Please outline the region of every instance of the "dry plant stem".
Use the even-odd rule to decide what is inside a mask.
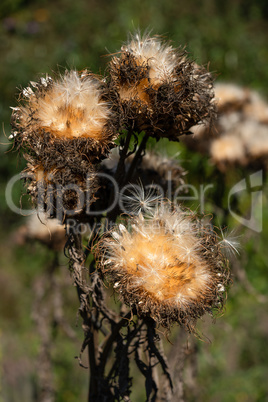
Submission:
[[[100,370],[100,374],[104,376],[104,372],[107,361],[109,356],[110,350],[120,330],[128,321],[131,317],[131,311],[130,311],[117,323],[113,323],[115,324],[112,329],[111,333],[107,338],[103,351],[101,355]]]
[[[123,181],[125,174],[125,159],[126,159],[128,155],[128,151],[131,139],[131,138],[133,134],[132,130],[129,130],[122,150],[120,153],[120,157],[119,161],[115,174],[115,179],[119,185],[120,188],[120,185]]]
[[[131,179],[137,165],[142,155],[142,152],[145,150],[148,138],[149,138],[149,132],[145,133],[138,149],[137,152],[136,152],[130,167],[128,171],[125,179],[124,184],[127,184]]]
[[[157,396],[159,388],[158,372],[156,369],[156,365],[159,363],[162,369],[164,375],[166,379],[166,386],[171,394],[173,390],[173,386],[170,372],[167,363],[166,358],[163,352],[161,342],[157,349],[156,342],[160,341],[157,336],[155,330],[155,323],[151,321],[147,323],[147,339],[148,347],[149,361],[152,367],[152,378],[154,378],[155,385],[157,386],[157,391],[156,396]]]
[[[187,340],[187,335],[185,331],[180,328],[177,334],[175,343],[172,346],[168,355],[168,359],[169,363],[170,371],[172,373],[174,388],[173,395],[170,399],[171,402],[184,402],[184,380],[183,375],[185,363],[187,356],[188,351]]]
[[[169,377],[165,375],[161,377],[159,383],[160,383],[159,387],[159,391],[156,400],[156,402],[169,402],[172,400],[173,394],[173,385],[170,381]],[[166,365],[169,369],[169,373],[172,373],[173,371],[168,363],[168,360],[165,354],[163,346],[163,342],[161,338],[159,342],[159,347],[158,349]]]
[[[187,349],[187,365],[186,370],[184,369],[185,374],[184,377],[184,382],[186,386],[187,392],[191,394],[193,399],[196,400],[200,400],[199,389],[197,382],[198,364],[197,358],[198,354],[198,344],[196,339],[194,339],[191,344],[189,349]]]
[[[158,336],[155,329],[155,323],[147,318],[141,321],[141,327],[133,348],[135,362],[140,372],[145,377],[145,385],[147,401],[163,401],[167,402],[169,399],[164,397],[168,396],[171,397],[173,388],[172,384],[171,377],[164,353]],[[159,367],[166,382],[160,382]],[[162,388],[165,384],[166,388],[165,392],[163,392]]]
[[[94,271],[92,262],[90,270],[91,274],[91,287],[87,283],[87,271],[85,267],[85,255],[83,251],[81,235],[74,226],[69,234],[69,253],[71,260],[71,270],[74,281],[77,288],[80,303],[79,312],[83,320],[82,325],[85,337],[83,343],[79,360],[82,367],[81,356],[84,351],[87,347],[90,370],[88,401],[100,401],[107,395],[107,400],[111,400],[111,384],[105,380],[105,369],[111,350],[115,341],[119,334],[120,329],[127,323],[131,316],[131,311],[118,321],[118,317],[114,314],[104,305],[101,284],[97,272]],[[107,319],[111,327],[111,331],[107,337],[103,351],[100,355],[99,338],[99,333],[102,329],[102,322],[100,322],[100,313]]]
[[[56,285],[54,274],[55,271],[58,266],[58,257],[56,253],[52,264],[47,268],[45,273],[37,278],[34,285],[34,294],[33,313],[32,313],[40,339],[40,348],[37,367],[36,370],[38,381],[38,400],[41,402],[53,402],[55,399],[55,394],[52,370],[53,366],[51,353],[53,346],[53,341],[52,332],[54,321],[54,299],[55,295],[59,290]]]
[[[144,324],[140,319],[133,327],[127,325],[126,327],[127,331],[126,335],[121,334],[120,331],[117,332],[115,352],[115,357],[114,362],[109,372],[107,377],[110,385],[111,383],[111,386],[116,378],[117,382],[115,389],[115,400],[121,400],[122,396],[125,400],[129,400],[128,397],[131,391],[132,379],[129,372],[130,370],[130,358],[132,343],[136,337],[136,344],[138,344],[141,337],[142,328]]]
[[[90,304],[89,295],[92,290],[87,283],[87,272],[85,266],[85,255],[82,246],[82,238],[79,232],[77,224],[72,227],[69,232],[68,248],[69,252],[71,267],[71,271],[75,286],[76,286],[80,304],[79,312],[83,320],[82,326],[85,338],[83,342],[79,359],[80,365],[83,366],[81,362],[81,356],[84,350],[88,347],[88,352],[90,369],[89,373],[90,377],[89,386],[89,399],[91,394],[95,392],[96,383],[95,379],[98,362],[98,348],[94,345],[98,345],[98,335],[97,331],[94,327],[94,320],[96,313],[95,309],[91,308]]]
[[[120,152],[120,157],[115,174],[114,178],[116,182],[118,184],[119,190],[122,186],[124,181],[125,175],[125,161],[128,155],[128,151],[131,139],[133,133],[130,129],[127,134],[126,140],[125,140],[123,148]],[[109,213],[107,216],[109,222],[110,221],[115,221],[119,211],[118,205],[116,205]],[[109,205],[111,205],[113,200],[115,196],[114,191],[112,191],[110,196]]]
[[[53,296],[53,304],[54,324],[56,327],[60,327],[67,337],[74,342],[77,343],[78,340],[75,332],[64,316],[64,299],[63,301],[64,287],[67,285],[64,282],[64,278],[66,278],[65,274],[65,267],[60,267],[60,272],[60,277],[54,279],[54,284],[55,290]],[[64,273],[64,277],[62,276]],[[69,281],[68,284],[69,287]]]
[[[120,156],[119,160],[114,177],[115,180],[118,185],[119,191],[127,181],[131,179],[131,176],[138,161],[139,157],[135,159],[136,155],[135,155],[134,159],[132,163],[133,166],[131,175],[128,174],[126,179],[125,161],[128,157],[130,155],[135,152],[136,148],[136,144],[133,151],[129,151],[129,147],[132,136],[136,137],[133,131],[129,129],[127,136],[122,149],[120,152]],[[108,221],[114,222],[116,219],[120,211],[118,205],[116,205],[113,210],[108,213],[107,217]],[[115,195],[112,191],[109,203],[110,206]],[[136,154],[139,152],[138,150]],[[140,152],[141,153],[142,149]]]

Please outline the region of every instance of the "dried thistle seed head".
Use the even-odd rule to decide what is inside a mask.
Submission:
[[[181,186],[182,190],[185,182],[184,179],[187,173],[182,167],[177,159],[153,152],[147,152],[143,157],[138,167],[137,168],[136,175],[134,175],[134,180],[138,181],[138,176],[142,182],[143,186],[158,187],[162,192],[162,196],[168,192],[168,189],[172,194],[176,190]],[[132,155],[128,158],[130,163],[133,157]],[[156,185],[151,185],[152,183],[156,183]]]
[[[192,126],[204,121],[213,119],[215,114],[214,94],[212,77],[205,68],[198,66],[193,62],[188,60],[185,52],[173,48],[156,37],[142,36],[138,34],[131,37],[129,42],[121,48],[120,56],[114,56],[110,63],[111,87],[111,93],[117,93],[120,110],[123,110],[125,125],[132,124],[136,131],[146,130],[156,137],[167,137],[171,139],[177,139],[179,135],[189,131]]]
[[[110,145],[115,133],[113,123],[113,117],[108,103],[103,100],[103,93],[102,84],[100,80],[91,74],[84,71],[81,75],[76,71],[66,71],[64,75],[60,75],[54,79],[48,76],[45,78],[41,78],[39,82],[31,82],[31,86],[22,90],[20,97],[20,107],[13,108],[12,119],[13,132],[12,136],[19,145],[23,145],[28,147],[36,152],[43,142],[47,142],[48,138],[52,141],[56,139],[62,141],[79,139],[80,140],[87,140],[90,145],[87,150],[93,153],[102,153]]]
[[[124,207],[125,205],[125,200],[131,209],[127,208],[125,209],[128,211],[132,210],[133,204],[131,194],[134,186],[137,190],[137,195],[136,210],[139,210],[140,201],[141,201],[143,204],[148,195],[159,196],[160,193],[163,198],[168,192],[172,195],[180,187],[181,192],[185,191],[184,183],[185,184],[184,178],[187,173],[182,167],[176,157],[179,155],[174,155],[174,158],[168,157],[164,155],[150,151],[148,151],[141,159],[133,173],[131,180],[131,182],[124,187],[123,192],[127,197],[130,196],[128,203],[127,199],[123,200]],[[110,174],[114,174],[119,161],[119,153],[118,148],[114,148],[110,153],[108,158],[104,159],[101,164],[101,169]],[[131,154],[125,161],[125,168],[127,172],[130,167],[135,154]],[[139,196],[143,194],[144,189],[146,190],[142,200],[139,200]]]
[[[244,112],[248,119],[253,119],[261,124],[263,124],[267,125],[268,123],[268,106],[267,101],[260,96],[261,95],[254,91],[253,90],[250,94],[250,101],[245,104],[244,108]]]
[[[66,242],[66,235],[64,227],[57,219],[49,219],[45,213],[41,213],[37,214],[35,213],[31,215],[27,222],[27,239],[35,239],[46,245],[51,248],[57,251],[62,251]]]
[[[99,266],[106,278],[111,282],[123,301],[136,309],[137,313],[142,316],[149,316],[168,329],[175,321],[190,331],[194,331],[196,320],[207,312],[221,311],[226,295],[226,286],[229,280],[229,274],[227,262],[220,252],[220,246],[217,242],[215,234],[205,229],[200,228],[199,222],[179,210],[171,211],[168,205],[164,205],[161,209],[157,209],[153,215],[145,217],[141,214],[128,222],[128,229],[122,224],[107,237],[102,240],[98,248],[99,258]]]
[[[243,165],[246,164],[246,158],[245,149],[242,142],[238,137],[231,135],[224,135],[217,139],[212,142],[210,151],[213,162],[219,166],[222,164],[229,163],[233,164],[239,162]]]
[[[13,233],[12,240],[15,244],[24,245],[27,241],[31,241],[36,240],[45,245],[49,248],[55,251],[63,251],[66,240],[66,235],[64,226],[56,219],[49,219],[47,214],[41,212],[37,213],[33,212],[27,219],[25,224],[21,226]]]
[[[96,171],[93,165],[88,163],[76,170],[70,162],[62,166],[53,165],[52,160],[49,168],[37,162],[35,158],[27,155],[28,164],[24,172],[26,175],[26,183],[27,191],[30,196],[35,207],[40,211],[46,211],[50,217],[55,217],[62,221],[69,217],[74,217],[80,220],[84,220],[86,212],[90,206],[96,199],[95,194],[99,188]]]
[[[213,131],[208,127],[193,127],[194,136],[190,137],[189,136],[182,139],[190,149],[204,153],[210,154],[212,161],[220,170],[225,171],[229,167],[237,165],[245,166],[250,165],[256,166],[256,164],[263,168],[267,169],[268,141],[268,104],[254,91],[231,84],[225,84],[221,83],[215,85],[215,95],[218,101],[219,114]]]
[[[104,90],[99,79],[85,71],[81,74],[75,71],[70,71],[53,79],[49,77],[43,78],[37,83],[32,82],[30,87],[23,90],[21,96],[21,105],[13,109],[12,118],[13,132],[12,136],[18,148],[24,152],[23,156],[29,162],[25,172],[33,174],[28,183],[28,191],[32,197],[35,205],[39,206],[40,202],[44,204],[45,210],[49,209],[52,216],[66,214],[83,216],[85,210],[94,200],[94,194],[98,187],[94,165],[106,156],[110,148],[114,146],[113,140],[115,131],[113,116],[108,104],[104,99]],[[44,188],[40,196],[40,189],[43,185]]]
[[[218,109],[220,113],[225,112],[231,111],[232,112],[241,110],[244,106],[249,100],[249,91],[245,88],[240,87],[236,85],[228,83],[229,84],[219,83],[215,85],[215,96],[217,100]]]

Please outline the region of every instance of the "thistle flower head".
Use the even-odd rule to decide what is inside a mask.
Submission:
[[[45,78],[41,78],[39,82],[31,82],[32,85],[22,90],[20,106],[13,109],[12,120],[13,131],[12,136],[16,138],[20,143],[25,144],[31,148],[39,147],[43,140],[47,142],[48,136],[50,140],[60,140],[64,141],[68,140],[79,139],[88,140],[95,151],[99,148],[104,150],[109,144],[114,134],[113,127],[111,123],[112,119],[111,111],[109,105],[103,99],[103,95],[100,80],[91,74],[85,71],[81,74],[76,71],[68,71],[54,79],[48,76]]]
[[[187,146],[196,151],[210,154],[212,161],[220,170],[225,171],[229,168],[238,165],[245,166],[252,165],[256,168],[256,163],[267,170],[268,141],[268,103],[259,94],[247,88],[243,88],[233,84],[223,83],[219,83],[215,85],[215,98],[217,99],[218,113],[218,117],[212,131],[209,125],[201,127],[194,127],[191,129],[194,133],[194,137],[188,136],[183,139]]]
[[[198,222],[179,210],[171,211],[168,205],[164,205],[147,218],[140,214],[131,220],[128,229],[121,224],[107,237],[102,240],[98,250],[101,255],[99,265],[103,273],[113,285],[123,301],[135,308],[138,314],[142,316],[150,316],[159,324],[168,328],[174,321],[186,327],[190,331],[194,330],[196,319],[205,313],[221,309],[229,276],[226,261],[221,255],[215,235],[207,230],[199,228]]]
[[[26,223],[21,226],[15,231],[12,239],[16,244],[23,245],[28,241],[36,240],[45,245],[49,248],[58,251],[62,251],[66,242],[66,238],[65,229],[63,225],[56,219],[49,219],[47,215],[41,212],[37,214],[38,213],[33,213],[27,217]]]
[[[125,125],[132,123],[136,131],[146,130],[156,137],[166,137],[177,140],[178,136],[189,131],[192,126],[206,120],[211,120],[215,113],[214,94],[211,76],[206,69],[189,60],[184,51],[175,49],[169,44],[164,42],[158,37],[141,36],[138,34],[131,37],[129,41],[121,49],[120,56],[114,56],[110,63],[111,89],[112,94],[116,93],[120,105],[119,109],[123,111],[123,119]]]
[[[226,112],[230,111],[239,110],[248,102],[249,98],[249,92],[244,88],[228,83],[229,84],[223,83],[218,83],[215,86],[215,96],[217,100],[218,108],[219,112]]]
[[[227,162],[229,163],[242,162],[242,164],[246,162],[245,149],[242,142],[238,137],[231,135],[224,135],[219,138],[215,139],[211,144],[210,152],[213,162],[219,165],[223,164]]]
[[[31,85],[22,91],[20,105],[13,109],[11,124],[13,129],[12,136],[16,146],[24,151],[23,155],[28,163],[25,172],[31,175],[28,181],[28,191],[32,197],[34,204],[42,203],[46,209],[53,210],[52,216],[58,212],[55,204],[57,199],[62,201],[61,209],[75,212],[82,211],[85,206],[76,208],[80,194],[88,204],[94,201],[94,194],[98,187],[96,182],[95,163],[104,158],[114,145],[115,127],[112,113],[109,104],[104,99],[103,83],[96,77],[86,71],[79,73],[75,71],[66,71],[63,75],[53,78],[47,76],[38,82],[31,82]],[[68,186],[73,188],[65,190]]]
[[[66,242],[65,231],[64,226],[56,219],[49,219],[45,213],[41,213],[37,214],[35,213],[31,215],[27,222],[27,239],[34,239],[38,240],[42,243],[55,250],[62,251]]]

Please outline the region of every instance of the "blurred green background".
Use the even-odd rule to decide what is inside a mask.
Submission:
[[[109,54],[117,52],[129,33],[139,29],[143,32],[148,29],[173,41],[174,46],[184,46],[199,64],[209,64],[210,71],[214,72],[218,81],[230,81],[259,91],[268,98],[268,0],[207,0],[203,1],[139,0],[126,1],[84,0],[0,0],[0,93],[1,147],[0,170],[1,189],[0,298],[0,402],[37,401],[37,388],[36,369],[40,340],[32,315],[35,281],[53,261],[54,253],[39,244],[16,245],[14,234],[19,226],[25,224],[25,218],[12,212],[6,204],[5,189],[7,181],[25,165],[8,146],[10,106],[16,106],[15,95],[19,92],[18,88],[23,87],[43,74],[66,67],[80,70],[86,67],[96,73],[104,73]],[[267,185],[263,191],[263,230],[260,234],[242,229],[241,253],[237,260],[233,276],[234,284],[230,292],[225,315],[217,320],[216,324],[204,325],[206,335],[212,342],[198,342],[197,369],[195,383],[196,393],[188,391],[186,400],[236,402],[268,401],[268,349],[267,345],[268,329],[267,293],[268,281],[267,254],[268,230]],[[78,306],[74,290],[70,282],[64,291],[64,313],[76,340],[69,339],[61,329],[55,328],[52,354],[53,370],[57,401],[73,402],[87,399],[87,371],[79,367],[74,357],[78,355],[83,336],[79,320],[77,325],[76,315]],[[192,153],[179,144],[169,144],[165,141],[157,147],[172,155],[179,151],[179,158],[188,172],[187,181],[192,184],[217,183],[206,199],[205,212],[219,214],[218,221],[222,222],[221,210],[226,208],[229,188],[244,177],[248,177],[255,170],[237,169],[222,175],[211,165],[208,158]],[[133,379],[133,402],[142,400],[138,390],[143,379]],[[239,203],[240,214],[246,212],[249,202],[249,197]],[[19,205],[20,189],[18,185],[13,197]],[[222,192],[220,205],[214,205],[218,192]],[[231,230],[238,224],[227,217]],[[66,264],[65,256],[60,256],[60,266]],[[190,202],[189,207],[199,207]]]

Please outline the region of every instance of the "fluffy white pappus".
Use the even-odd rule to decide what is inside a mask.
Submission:
[[[60,136],[73,137],[87,136],[96,139],[100,139],[103,127],[110,116],[110,111],[108,105],[101,100],[100,82],[93,76],[87,73],[80,74],[76,71],[66,71],[65,74],[54,80],[46,81],[42,85],[44,89],[40,95],[37,89],[28,96],[29,105],[21,108],[21,113],[23,120],[28,114],[28,118],[34,118],[38,125],[48,131]]]
[[[241,236],[236,236],[232,233],[234,232],[229,232],[225,231],[225,233],[221,227],[220,229],[220,235],[218,236],[220,240],[219,245],[222,249],[225,254],[229,257],[232,255],[237,255],[240,253],[241,245],[239,240]]]
[[[162,195],[157,187],[152,184],[144,188],[141,182],[138,184],[130,184],[121,197],[122,208],[124,212],[133,215],[139,215],[140,213],[149,214],[153,214],[155,210],[159,205],[162,199]]]
[[[168,203],[162,202],[160,207],[155,210],[154,219],[164,224],[168,231],[170,231],[175,236],[179,238],[180,236],[185,234],[189,234],[197,236],[199,232],[198,226],[195,223],[195,215],[192,211],[182,210],[177,204],[176,208],[173,204],[172,207]]]
[[[170,78],[174,72],[175,69],[178,65],[178,55],[175,49],[171,46],[167,44],[162,42],[160,38],[155,36],[151,37],[147,35],[142,36],[138,33],[131,36],[129,42],[121,48],[122,52],[126,52],[132,54],[137,60],[140,65],[149,65],[149,78],[154,81],[155,84],[160,83],[165,80]]]

